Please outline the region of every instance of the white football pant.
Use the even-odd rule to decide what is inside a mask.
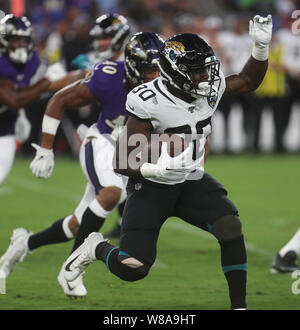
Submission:
[[[7,136],[1,136],[0,139],[0,185],[1,185],[8,175],[12,167],[14,161],[16,150],[16,146],[15,137],[14,135],[11,135]]]
[[[86,189],[82,199],[75,211],[76,217],[79,223],[81,223],[81,219],[84,212],[92,201],[95,199],[98,191],[105,187],[113,186],[121,189],[122,191],[121,197],[118,204],[121,204],[126,198],[126,192],[127,178],[116,174],[113,169],[113,159],[115,147],[110,141],[99,133],[95,126],[92,126],[89,130],[81,146],[79,156],[82,169],[87,179]]]

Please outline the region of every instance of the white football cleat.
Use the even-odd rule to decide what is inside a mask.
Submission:
[[[69,257],[64,264],[63,273],[65,280],[69,282],[74,280],[84,273],[85,268],[90,264],[96,260],[95,249],[98,244],[102,242],[108,242],[108,239],[104,239],[103,235],[97,232],[93,232],[85,239],[83,244],[78,247]]]
[[[66,295],[70,297],[84,297],[87,295],[87,291],[83,283],[82,275],[73,281],[67,282],[65,279],[63,274],[63,270],[65,265],[63,265],[57,278],[59,283],[63,290]]]
[[[6,279],[13,270],[18,262],[23,261],[25,257],[30,251],[29,251],[27,243],[29,236],[33,234],[33,233],[23,228],[18,228],[13,231],[13,234],[11,238],[11,242],[6,252],[1,256],[0,261],[0,270],[5,273]]]

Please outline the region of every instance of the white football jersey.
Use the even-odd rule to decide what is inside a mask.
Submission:
[[[200,180],[204,172],[204,148],[207,136],[211,134],[211,118],[216,109],[221,98],[225,90],[225,78],[222,72],[220,72],[221,81],[218,93],[218,97],[210,103],[207,97],[202,97],[191,103],[188,103],[170,93],[160,77],[150,82],[139,86],[134,89],[127,95],[126,110],[132,115],[144,120],[149,120],[153,127],[153,133],[161,134],[164,133],[175,133],[193,141],[194,145],[195,162],[197,162],[198,173],[193,177]],[[184,175],[178,182],[170,182],[166,179],[151,179],[151,181],[167,184],[179,183],[185,181],[188,175]]]

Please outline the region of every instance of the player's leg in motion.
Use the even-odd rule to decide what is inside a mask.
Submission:
[[[296,261],[297,257],[300,253],[300,227],[297,232],[294,235],[280,250],[276,255],[274,258],[271,269],[271,273],[291,273],[296,270],[300,270],[300,266],[296,264]]]
[[[108,243],[100,233],[92,233],[82,245],[72,253],[65,263],[64,275],[67,281],[72,280],[84,272],[87,265],[98,259],[104,262],[109,271],[125,281],[135,281],[144,278],[148,273],[156,257],[156,246],[160,228],[173,209],[176,197],[176,192],[172,194],[168,189],[175,189],[172,187],[155,187],[145,183],[137,183],[130,180],[127,189],[127,198],[123,215],[123,219],[121,231],[120,247],[116,247]]]
[[[84,241],[85,238],[92,232],[98,232],[102,226],[105,220],[118,204],[122,194],[122,190],[124,190],[123,181],[121,177],[116,175],[112,168],[114,149],[113,145],[103,136],[98,136],[100,137],[85,140],[80,151],[80,160],[83,171],[90,183],[95,188],[95,197],[81,214],[80,210],[75,211],[80,225],[75,240],[72,252],[78,248]]]
[[[246,291],[247,261],[246,252],[242,230],[241,223],[238,217],[238,212],[235,206],[227,197],[227,193],[223,186],[208,174],[204,174],[203,179],[195,181],[191,180],[187,182],[178,202],[176,215],[186,221],[198,227],[206,230],[212,233],[218,240],[221,250],[221,263],[224,274],[228,283],[230,300],[232,309],[246,308]]]
[[[11,135],[9,136],[4,136],[0,137],[0,151],[1,149],[0,156],[0,185],[1,185],[8,175],[12,167],[15,155],[16,149],[15,137]]]
[[[238,216],[229,214],[216,220],[212,227],[212,232],[219,242],[221,250],[221,262],[223,271],[228,283],[231,306],[232,309],[242,309],[246,308],[246,291],[247,269],[247,258],[246,251],[242,229],[241,222]]]

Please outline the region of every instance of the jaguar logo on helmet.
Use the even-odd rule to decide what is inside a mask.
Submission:
[[[165,52],[171,61],[174,62],[176,61],[176,55],[179,55],[185,52],[185,48],[183,44],[181,42],[177,41],[169,41],[168,43],[167,41],[165,48]]]
[[[211,95],[213,96],[208,96],[207,99],[207,101],[210,107],[213,108],[215,107],[217,100],[217,95]]]
[[[171,48],[173,50],[177,53],[181,53],[185,52],[185,48],[183,44],[181,42],[177,41],[170,41],[166,43],[166,47],[164,48],[168,49]]]

